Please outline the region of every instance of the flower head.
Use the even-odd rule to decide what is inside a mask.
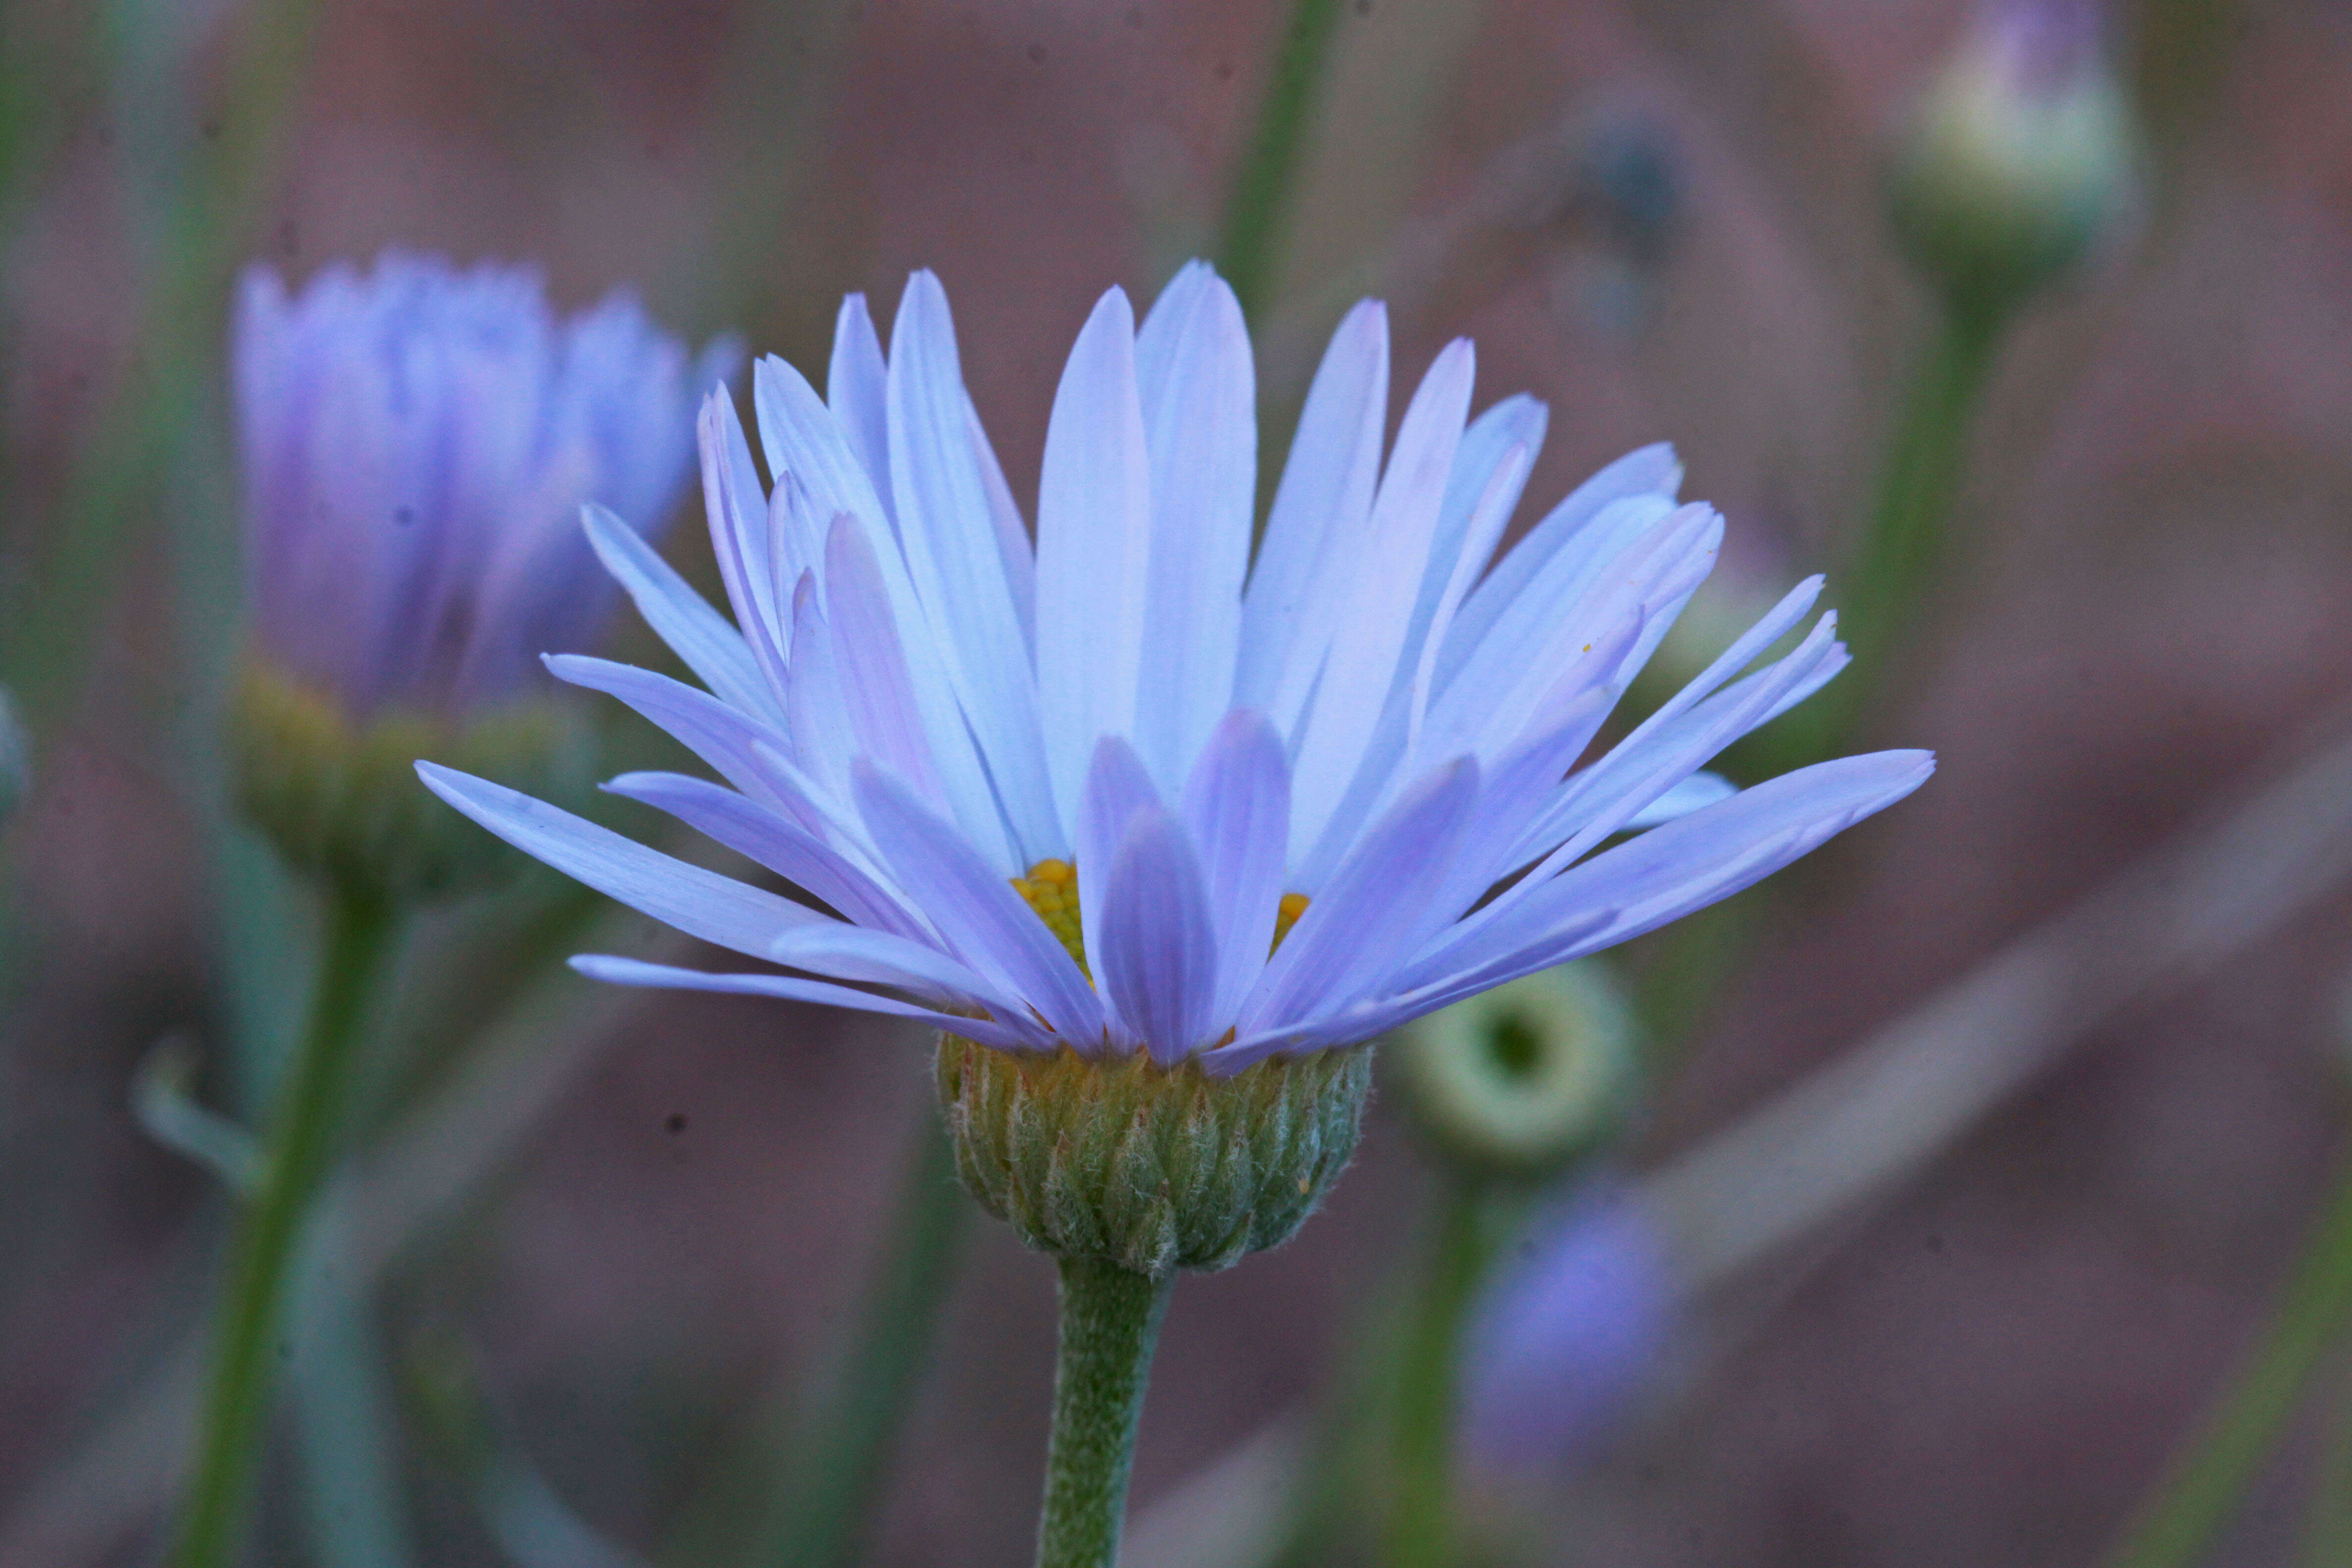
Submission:
[[[845,303],[824,394],[777,358],[756,367],[755,408],[773,488],[764,486],[729,399],[709,399],[700,423],[705,494],[735,625],[710,609],[614,518],[592,511],[588,527],[608,565],[708,689],[592,658],[551,658],[559,677],[614,694],[679,738],[732,786],[673,773],[630,773],[607,787],[664,809],[794,883],[831,913],[671,858],[513,792],[427,764],[425,781],[459,809],[546,862],[694,935],[797,973],[708,973],[603,955],[574,960],[585,973],[622,983],[770,994],[911,1016],[1003,1050],[1134,1054],[1223,1077],[1270,1057],[1349,1046],[1465,996],[1639,934],[1746,886],[1919,785],[1932,763],[1916,751],[1845,758],[1737,793],[1696,773],[1722,748],[1815,689],[1844,661],[1827,616],[1778,664],[1740,672],[1810,611],[1820,580],[1801,584],[1703,674],[1596,759],[1579,767],[1616,699],[1715,558],[1718,515],[1674,499],[1680,470],[1668,448],[1647,447],[1601,471],[1494,560],[1544,430],[1542,405],[1514,396],[1468,423],[1474,351],[1459,341],[1437,356],[1384,454],[1390,352],[1382,307],[1366,301],[1342,323],[1316,378],[1255,560],[1250,553],[1257,451],[1250,348],[1232,291],[1197,263],[1172,280],[1138,331],[1122,291],[1102,297],[1068,358],[1046,438],[1034,548],[963,386],[944,291],[928,272],[909,281],[886,356],[859,297]],[[1692,805],[1700,807],[1613,847],[1618,836]]]
[[[234,333],[234,392],[246,486],[247,564],[253,641],[233,723],[241,801],[293,862],[399,892],[453,887],[494,866],[491,845],[419,797],[406,767],[420,752],[549,784],[566,746],[560,720],[540,699],[537,653],[592,642],[614,597],[574,522],[583,500],[608,500],[649,528],[665,516],[691,466],[691,396],[730,368],[737,351],[722,342],[694,361],[624,293],[569,321],[554,318],[535,272],[486,266],[461,272],[438,260],[387,255],[368,274],[331,267],[293,296],[267,267],[247,273]]]
[[[590,644],[609,607],[610,590],[576,530],[580,504],[598,500],[649,529],[662,520],[691,467],[690,400],[728,372],[737,351],[719,343],[695,361],[625,292],[566,321],[555,318],[536,271],[487,265],[461,271],[438,259],[386,254],[366,273],[332,266],[295,295],[265,266],[246,274],[235,329],[233,385],[245,479],[248,592],[257,651],[289,679],[362,722],[388,709],[442,712],[479,709],[513,697],[536,675],[540,652]]]

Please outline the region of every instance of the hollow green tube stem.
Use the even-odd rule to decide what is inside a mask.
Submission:
[[[1458,1555],[1454,1516],[1454,1463],[1462,1331],[1487,1259],[1481,1193],[1476,1184],[1455,1176],[1444,1182],[1422,1282],[1407,1324],[1400,1370],[1395,1433],[1395,1489],[1387,1558],[1391,1568],[1443,1568]]]
[[[229,1559],[243,1514],[247,1486],[263,1434],[274,1360],[271,1349],[285,1295],[287,1271],[306,1214],[330,1163],[336,1121],[353,1050],[396,942],[396,912],[382,900],[338,887],[328,893],[326,938],[311,1014],[273,1111],[257,1186],[236,1224],[192,1475],[168,1559],[174,1568],[217,1568]]]
[[[1060,1258],[1060,1335],[1054,1411],[1038,1543],[1037,1568],[1112,1568],[1117,1560],[1134,1451],[1153,1350],[1172,1288],[1173,1275],[1152,1278],[1100,1259]]]
[[[2347,1154],[2334,1192],[2259,1346],[2192,1439],[2178,1457],[2109,1559],[2110,1568],[2184,1568],[2197,1560],[2236,1510],[2246,1490],[2301,1405],[2314,1372],[2328,1347],[2352,1321],[2352,1154]]]
[[[888,1239],[859,1313],[859,1326],[839,1380],[824,1399],[797,1448],[801,1480],[789,1511],[786,1539],[773,1559],[781,1568],[842,1568],[859,1560],[871,1506],[916,1393],[952,1279],[956,1244],[971,1205],[955,1183],[953,1152],[928,1095],[915,1118],[908,1163]]]
[[[1280,256],[1283,226],[1340,12],[1339,0],[1294,0],[1283,37],[1277,48],[1250,145],[1232,186],[1219,247],[1218,266],[1247,314],[1256,318],[1270,297]]]

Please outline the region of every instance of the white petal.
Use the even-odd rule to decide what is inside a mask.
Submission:
[[[1150,462],[1136,379],[1131,315],[1124,292],[1113,288],[1099,300],[1072,349],[1059,384],[1045,441],[1039,491],[1037,664],[1039,701],[1055,798],[1064,821],[1075,826],[1087,776],[1099,737],[1131,734],[1140,664],[1150,539]]]
[[[1149,807],[1134,816],[1106,878],[1106,910],[1099,926],[1101,946],[1087,949],[1103,990],[1127,1025],[1163,1066],[1213,1039],[1209,1027],[1217,969],[1216,942],[1208,913],[1208,897],[1198,859],[1180,821],[1164,808]]]

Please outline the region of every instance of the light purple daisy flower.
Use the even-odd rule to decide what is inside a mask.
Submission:
[[[1383,308],[1366,301],[1342,322],[1317,375],[1255,561],[1255,396],[1249,342],[1231,289],[1199,263],[1171,281],[1139,331],[1118,289],[1097,303],[1067,362],[1046,438],[1034,547],[965,391],[944,290],[924,271],[904,291],[887,358],[859,296],[844,303],[824,394],[778,358],[757,365],[754,404],[773,489],[764,487],[730,400],[707,401],[700,427],[706,501],[735,624],[705,605],[617,519],[592,509],[587,526],[606,564],[708,689],[593,658],[551,658],[557,676],[615,695],[677,737],[733,787],[674,773],[629,773],[607,787],[666,810],[822,900],[831,913],[665,856],[521,795],[427,763],[419,771],[445,800],[546,863],[690,934],[797,973],[709,973],[604,955],[575,959],[583,973],[619,983],[772,995],[906,1016],[1003,1049],[1137,1052],[1228,1073],[1273,1054],[1349,1045],[1478,991],[1638,935],[1747,886],[1918,786],[1933,767],[1926,752],[1893,752],[1832,762],[1735,794],[1694,775],[1724,747],[1821,687],[1845,660],[1825,616],[1790,655],[1752,675],[1740,672],[1808,614],[1821,580],[1801,584],[1703,674],[1594,761],[1576,766],[1629,680],[1715,560],[1720,517],[1675,500],[1680,468],[1666,447],[1642,449],[1602,470],[1495,560],[1545,426],[1542,405],[1513,396],[1470,422],[1472,345],[1448,345],[1420,384],[1384,456],[1390,347]],[[1618,834],[1681,805],[1700,807],[1612,847]]]
[[[597,500],[650,529],[668,511],[691,466],[691,400],[730,372],[740,351],[721,342],[695,360],[625,292],[559,321],[535,270],[484,265],[462,271],[438,259],[386,253],[368,273],[333,265],[292,295],[270,268],[246,273],[235,324],[232,379],[245,479],[248,598],[257,651],[283,676],[362,721],[387,709],[463,713],[511,697],[537,674],[539,652],[591,644],[610,606],[611,590],[576,530],[580,505]]]

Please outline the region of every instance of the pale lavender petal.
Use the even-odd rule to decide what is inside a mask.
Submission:
[[[1230,1026],[1268,958],[1284,885],[1288,820],[1288,765],[1279,737],[1263,715],[1239,709],[1221,721],[1186,783],[1181,803],[1182,816],[1202,858],[1220,958],[1211,1024],[1219,1035]]]
[[[1738,792],[1738,786],[1720,775],[1709,773],[1696,773],[1675,785],[1625,822],[1625,830],[1647,829],[1678,818],[1727,798]]]
[[[1023,998],[1066,1041],[1083,1053],[1099,1050],[1104,1023],[1101,1007],[1078,966],[1040,918],[975,850],[898,782],[861,760],[856,769],[856,796],[870,836],[898,884],[919,902],[954,953],[992,984]]]
[[[1475,358],[1466,340],[1457,340],[1440,353],[1409,405],[1382,481],[1361,552],[1348,552],[1352,583],[1294,763],[1292,843],[1312,846],[1349,786],[1385,708],[1420,584],[1471,394]]]
[[[590,504],[583,511],[583,529],[600,562],[626,592],[647,624],[723,703],[775,721],[782,721],[774,698],[740,633],[704,600],[649,544],[606,509]]]
[[[672,773],[639,772],[620,775],[601,786],[607,792],[661,809],[718,842],[770,868],[858,924],[918,940],[929,940],[930,932],[919,912],[839,849],[813,835],[781,812],[709,781]]]
[[[1137,376],[1150,462],[1150,549],[1133,732],[1138,749],[1164,791],[1172,793],[1228,704],[1234,684],[1256,482],[1255,387],[1249,342],[1238,302],[1228,286],[1205,268],[1196,268],[1174,303],[1156,308],[1137,347]]]
[[[846,295],[837,313],[833,350],[828,367],[826,400],[849,450],[871,483],[886,518],[889,510],[886,360],[863,293]],[[762,446],[769,446],[767,431],[762,427]]]
[[[1037,675],[1049,771],[1061,819],[1074,827],[1097,741],[1104,735],[1131,735],[1139,681],[1151,534],[1150,459],[1135,371],[1131,312],[1124,293],[1114,288],[1097,302],[1072,350],[1058,388],[1046,437],[1039,490]]]
[[[434,793],[500,838],[587,886],[693,936],[754,956],[762,956],[780,937],[797,927],[834,922],[828,916],[728,877],[679,861],[519,792],[430,763],[417,763],[418,775]]]
[[[1608,466],[1573,491],[1501,558],[1464,603],[1445,639],[1436,668],[1435,686],[1440,691],[1450,686],[1468,653],[1485,640],[1504,611],[1520,603],[1534,582],[1565,548],[1585,549],[1584,531],[1615,503],[1638,497],[1651,497],[1671,508],[1681,481],[1683,470],[1671,446],[1662,443],[1636,450]],[[1567,574],[1575,575],[1572,562]]]
[[[951,674],[1013,839],[1013,858],[1024,865],[1043,857],[1066,839],[1045,769],[1034,679],[971,436],[971,416],[959,366],[954,332],[944,292],[934,275],[923,270],[908,279],[894,329],[887,379],[892,490],[911,574]]]
[[[1144,811],[1159,808],[1162,804],[1151,777],[1131,744],[1121,736],[1105,736],[1097,746],[1079,802],[1074,840],[1083,943],[1089,955],[1096,952],[1109,903],[1108,871],[1133,820]]]
[[[1196,854],[1179,819],[1155,805],[1134,815],[1105,880],[1106,914],[1098,923],[1100,947],[1087,950],[1103,991],[1129,1029],[1144,1042],[1155,1060],[1166,1066],[1212,1041],[1211,1013],[1217,971],[1216,940],[1209,916],[1208,896]]]
[[[1362,987],[1378,983],[1405,952],[1398,951],[1428,920],[1428,900],[1444,880],[1464,821],[1477,795],[1478,767],[1466,757],[1436,771],[1415,786],[1376,825],[1291,930],[1243,1007],[1239,1027],[1244,1035],[1309,1018],[1345,1005]]]
[[[740,628],[772,688],[783,690],[789,606],[778,601],[770,554],[768,507],[732,401],[723,389],[714,391],[705,402],[698,428],[704,490],[714,552]]]
[[[1315,686],[1336,620],[1346,563],[1360,550],[1379,475],[1389,385],[1389,336],[1385,308],[1368,300],[1354,307],[1335,333],[1309,390],[1248,582],[1243,616],[1234,705],[1265,712],[1279,731],[1290,731]]]
[[[1633,938],[1739,890],[1918,788],[1934,771],[1933,756],[1922,751],[1895,751],[1837,759],[1775,778],[1638,837],[1549,879],[1537,879],[1494,920],[1453,927],[1398,975],[1400,992],[1444,984],[1433,1006]],[[1609,913],[1607,924],[1588,932],[1581,928],[1596,910]]]
[[[947,795],[932,764],[931,752],[876,554],[856,518],[845,511],[835,518],[827,548],[827,624],[834,640],[835,662],[856,738],[866,752],[933,803],[943,803]]]
[[[590,978],[619,984],[761,996],[828,1005],[913,1019],[1000,1049],[1051,1049],[1057,1043],[1035,1032],[985,1019],[974,1019],[825,982],[780,974],[709,973],[652,963],[614,955],[581,954],[570,961],[572,968]]]

